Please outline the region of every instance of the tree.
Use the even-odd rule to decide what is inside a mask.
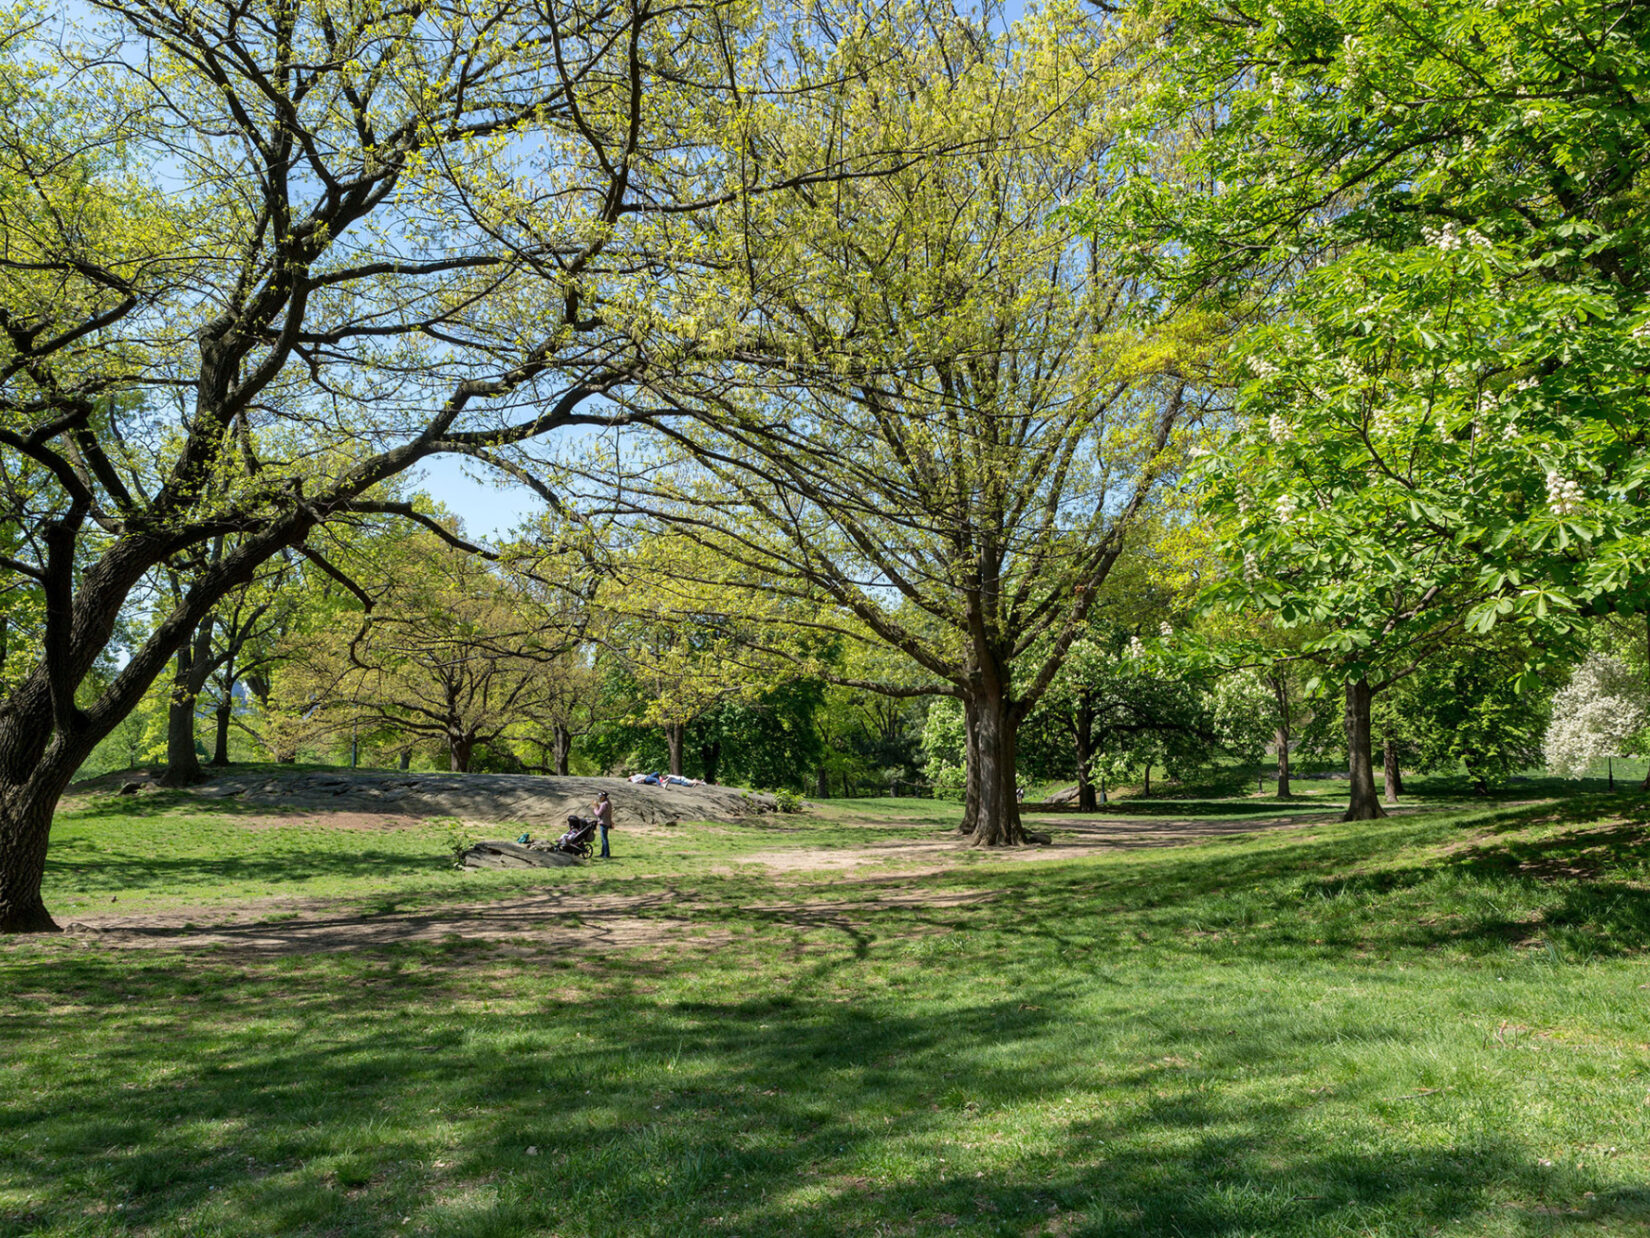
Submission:
[[[1064,213],[1073,196],[1094,182],[1113,128],[1105,80],[1088,68],[1107,52],[1093,25],[1059,4],[1000,38],[984,24],[959,22],[902,55],[866,66],[853,127],[790,130],[791,157],[810,163],[835,143],[854,157],[912,139],[956,152],[877,181],[842,182],[830,195],[799,192],[708,218],[707,251],[725,255],[724,279],[704,294],[707,315],[718,306],[722,354],[697,389],[672,388],[676,403],[700,415],[673,425],[664,447],[617,458],[635,466],[600,489],[746,568],[770,593],[798,600],[821,629],[896,649],[921,669],[924,681],[899,690],[910,696],[948,695],[963,703],[969,751],[965,825],[981,846],[1022,842],[1015,778],[1018,729],[1054,680],[1129,532],[1174,462],[1170,439],[1198,402],[1184,372],[1196,350],[1179,337],[1145,343],[1130,332],[1128,310],[1137,291],[1104,248],[1075,235]]]
[[[1155,8],[1140,46],[1156,88],[1135,141],[1139,171],[1096,225],[1125,233],[1145,265],[1181,305],[1236,307],[1279,324],[1246,343],[1250,378],[1241,397],[1246,442],[1275,438],[1292,479],[1247,496],[1274,527],[1228,546],[1259,587],[1256,601],[1295,614],[1320,583],[1332,592],[1361,581],[1376,586],[1360,601],[1336,599],[1344,654],[1331,668],[1346,689],[1354,815],[1379,815],[1363,747],[1368,697],[1448,642],[1452,625],[1481,634],[1500,621],[1562,628],[1575,612],[1644,607],[1647,520],[1646,311],[1650,272],[1644,261],[1645,102],[1634,84],[1650,66],[1650,17],[1641,5],[1602,0],[1512,6],[1399,0],[1326,6],[1172,0]],[[1166,134],[1197,135],[1179,166],[1165,166],[1155,147]],[[1282,572],[1305,587],[1271,585],[1304,527],[1311,540]],[[1295,470],[1304,453],[1323,453],[1325,467]],[[1371,516],[1382,508],[1389,523],[1376,544]],[[1322,569],[1310,584],[1297,573],[1308,558]]]
[[[713,158],[715,133],[764,109],[758,14],[746,6],[590,8],[559,3],[388,8],[169,0],[92,0],[109,32],[72,37],[33,71],[14,45],[5,63],[0,185],[8,203],[0,266],[0,446],[16,484],[7,492],[5,569],[28,578],[41,601],[40,636],[0,706],[0,931],[54,928],[39,892],[54,805],[79,763],[124,717],[221,600],[283,551],[318,556],[308,539],[331,520],[364,513],[420,514],[379,488],[436,452],[460,453],[524,477],[509,448],[560,428],[624,415],[584,404],[664,366],[646,330],[677,254],[662,220],[785,185],[876,174],[880,157],[805,167]],[[76,698],[126,605],[161,566],[180,572],[184,592],[92,702]],[[214,563],[205,549],[223,535],[235,545]],[[787,98],[820,85],[790,76]],[[909,163],[910,143],[880,162]]]
[[[292,668],[282,682],[290,710],[308,717],[327,734],[379,733],[437,741],[446,748],[453,772],[468,772],[479,750],[497,745],[524,720],[539,714],[553,703],[557,666],[582,640],[583,630],[553,609],[540,604],[484,558],[454,548],[442,539],[421,533],[373,548],[386,558],[370,565],[343,559],[340,568],[372,603],[359,626],[333,625],[329,634],[308,633],[303,650],[291,650]],[[367,576],[362,567],[371,567],[377,579]]]
[[[1630,754],[1638,745],[1634,742],[1650,719],[1650,698],[1641,679],[1617,658],[1590,653],[1575,670],[1568,683],[1555,694],[1552,705],[1552,718],[1542,745],[1548,769],[1567,777],[1580,778],[1599,759]]]

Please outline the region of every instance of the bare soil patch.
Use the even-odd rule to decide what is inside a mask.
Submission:
[[[899,877],[931,875],[953,867],[961,855],[980,856],[1003,862],[1032,862],[1074,858],[1113,850],[1187,845],[1209,840],[1260,832],[1316,827],[1338,819],[1338,814],[1298,814],[1261,818],[1229,819],[1212,818],[1150,819],[1123,817],[1074,821],[1069,818],[1040,819],[1028,813],[1024,819],[1026,827],[1054,833],[1054,844],[988,850],[973,848],[959,836],[940,838],[925,837],[872,843],[865,846],[824,850],[773,848],[732,857],[731,865],[757,864],[777,873],[849,871],[865,868],[893,868]],[[735,866],[720,871],[736,872]]]
[[[369,913],[333,900],[269,901],[213,910],[210,919],[198,912],[178,911],[120,916],[86,916],[67,926],[67,940],[101,948],[211,950],[267,956],[321,953],[447,940],[513,942],[548,951],[600,952],[641,947],[676,950],[707,950],[729,942],[733,933],[715,923],[722,906],[673,889],[638,895],[589,895],[552,891],[496,901]],[[848,929],[879,910],[891,908],[950,908],[990,898],[988,891],[871,889],[861,897],[772,901],[742,906],[739,912],[802,929]]]

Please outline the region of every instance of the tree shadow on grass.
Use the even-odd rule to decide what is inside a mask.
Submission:
[[[185,856],[113,854],[73,839],[54,842],[47,867],[47,901],[56,891],[92,894],[184,886],[218,889],[240,885],[269,887],[319,879],[350,880],[399,877],[442,872],[452,867],[452,855],[432,848],[426,853],[365,848],[347,850],[292,848],[254,856]]]
[[[646,990],[659,970],[619,960],[597,1000],[560,991],[567,978],[557,967],[475,971],[476,956],[399,952],[323,967],[120,966],[115,960],[72,956],[20,967],[4,1036],[28,1058],[29,1077],[6,1077],[0,1185],[0,1234],[84,1232],[88,1217],[102,1218],[101,1232],[374,1235],[666,1234],[825,1235],[859,1232],[1104,1235],[1419,1233],[1476,1215],[1506,1195],[1569,1207],[1599,1182],[1540,1169],[1512,1132],[1464,1141],[1402,1130],[1352,1111],[1346,1142],[1326,1146],[1301,1105],[1258,1093],[1256,1079],[1289,1076],[1324,1045],[1321,1036],[1246,1029],[1205,1010],[1201,1027],[1141,994],[1141,1015],[1181,1029],[1171,1048],[1203,1055],[1102,1067],[1085,1047],[1118,1034],[1053,991],[966,1002],[920,1015],[776,993],[667,1001]],[[1603,1189],[1586,1205],[1604,1216],[1643,1216],[1643,1200]],[[1404,1029],[1369,1028],[1369,1054],[1403,1046]],[[95,1034],[100,1018],[117,1020],[118,1031]]]

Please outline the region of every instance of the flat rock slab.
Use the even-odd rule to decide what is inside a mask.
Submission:
[[[546,868],[575,866],[583,862],[576,856],[564,852],[535,849],[504,840],[478,842],[466,850],[461,857],[461,866],[468,869],[529,868]]]
[[[722,786],[660,788],[613,778],[363,771],[270,771],[267,766],[254,770],[212,771],[206,781],[187,790],[194,795],[223,802],[227,811],[314,813],[391,813],[414,817],[444,817],[555,826],[559,835],[570,815],[588,816],[598,792],[607,791],[614,808],[614,829],[621,831],[628,825],[655,825],[686,820],[734,821],[777,809],[774,797]],[[159,770],[122,771],[74,785],[70,792],[116,793],[135,783],[142,794],[158,788]]]

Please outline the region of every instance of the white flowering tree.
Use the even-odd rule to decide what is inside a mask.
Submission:
[[[1599,759],[1643,754],[1637,741],[1650,718],[1650,693],[1642,677],[1615,657],[1591,653],[1576,669],[1567,685],[1554,696],[1552,715],[1542,748],[1549,771],[1570,778],[1581,778]]]

